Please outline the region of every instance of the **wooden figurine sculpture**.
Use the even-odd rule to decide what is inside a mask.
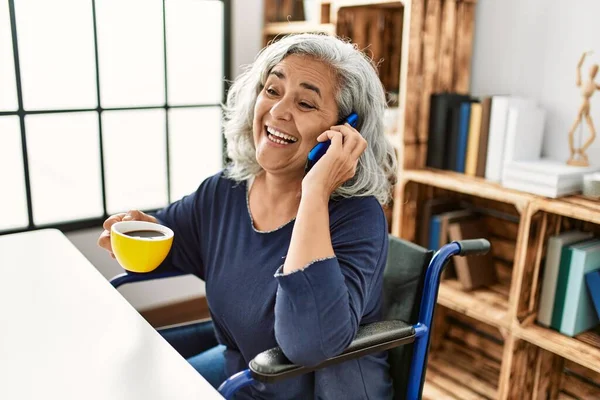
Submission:
[[[595,139],[596,134],[592,119],[590,115],[590,100],[596,89],[600,90],[600,84],[595,83],[594,80],[599,68],[598,64],[592,65],[589,72],[589,79],[582,86],[581,77],[581,68],[586,56],[592,52],[590,51],[583,53],[577,66],[577,78],[576,83],[577,87],[582,87],[583,101],[579,110],[578,115],[569,133],[570,157],[566,164],[577,166],[589,166],[588,158],[585,152]],[[574,146],[574,137],[576,128],[582,123],[582,118],[585,118],[587,125],[590,130],[590,136],[580,148],[576,149]]]

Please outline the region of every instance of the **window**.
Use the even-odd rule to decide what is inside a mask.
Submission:
[[[154,210],[193,192],[202,180],[222,169],[223,151],[221,124],[225,79],[228,75],[229,45],[229,0],[11,0],[0,3],[0,186],[0,234],[49,226],[66,230],[99,225],[108,215],[133,209]]]

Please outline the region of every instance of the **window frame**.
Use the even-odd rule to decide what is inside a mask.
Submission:
[[[141,110],[153,109],[165,111],[166,168],[167,176],[167,195],[168,203],[172,203],[171,194],[170,157],[169,110],[182,108],[221,107],[225,102],[231,75],[231,0],[201,0],[206,2],[215,1],[223,3],[223,75],[224,74],[222,103],[214,104],[196,104],[170,105],[168,95],[168,71],[166,25],[166,0],[162,0],[162,16],[165,104],[158,106],[103,108],[101,104],[100,74],[99,69],[97,20],[96,11],[96,0],[91,0],[92,6],[96,88],[97,92],[97,107],[81,109],[53,109],[24,111],[23,96],[15,8],[15,0],[8,0],[10,24],[18,106],[16,111],[0,111],[0,117],[9,116],[18,116],[19,120],[22,150],[25,191],[27,204],[28,226],[14,229],[0,230],[0,235],[15,233],[45,228],[52,228],[67,232],[96,227],[101,227],[104,220],[108,217],[107,208],[105,173],[105,163],[103,146],[102,115],[103,111]],[[98,133],[100,157],[101,185],[103,216],[99,217],[49,224],[34,224],[29,164],[26,139],[25,117],[29,115],[66,113],[67,112],[96,112],[98,116]],[[143,210],[147,212],[152,212],[157,210]],[[225,160],[225,150],[222,158]]]

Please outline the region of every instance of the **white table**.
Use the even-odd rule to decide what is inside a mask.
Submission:
[[[48,229],[11,235],[0,236],[0,399],[12,400],[55,399],[99,400],[176,399],[180,400],[223,399],[137,312],[103,277],[60,231]]]

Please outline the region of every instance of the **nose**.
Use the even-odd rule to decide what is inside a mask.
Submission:
[[[273,105],[270,110],[270,113],[273,118],[287,121],[291,120],[292,115],[291,110],[293,105],[291,101],[286,97],[282,98]]]

